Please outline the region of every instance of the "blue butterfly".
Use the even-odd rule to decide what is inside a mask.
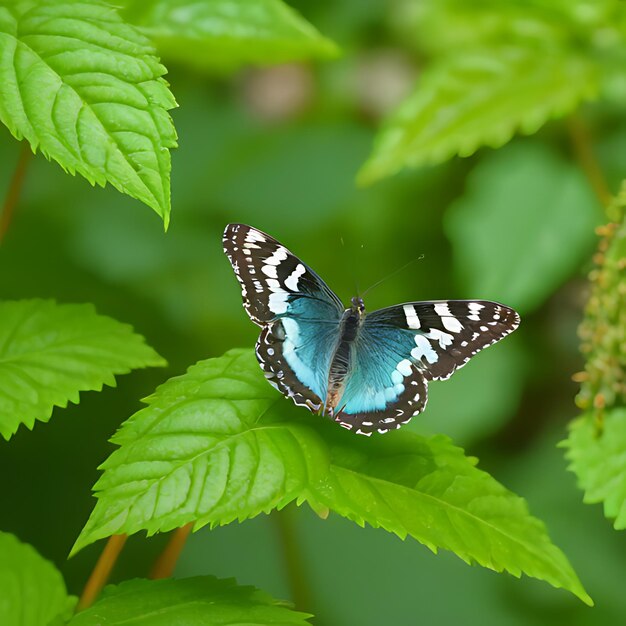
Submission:
[[[427,401],[427,381],[447,379],[476,353],[514,331],[520,323],[519,315],[511,308],[491,301],[459,300],[406,303],[366,313],[363,300],[355,296],[347,309],[316,273],[271,236],[244,224],[229,224],[224,231],[223,246],[241,285],[244,306],[251,319],[262,328],[256,347],[256,355],[268,381],[297,404],[327,416],[359,434],[383,433],[398,428],[424,409]]]

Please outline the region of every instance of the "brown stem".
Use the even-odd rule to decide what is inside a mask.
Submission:
[[[295,531],[294,520],[294,512],[290,507],[274,513],[270,516],[276,523],[292,598],[296,608],[303,611],[310,611],[313,604],[307,577],[303,566],[304,560]]]
[[[152,579],[159,579],[171,577],[177,562],[188,537],[194,524],[190,523],[175,530],[171,535],[168,543],[164,550],[159,556],[155,562],[149,576]]]
[[[94,568],[85,586],[76,608],[77,611],[85,609],[92,605],[99,595],[102,589],[109,579],[112,570],[127,539],[127,535],[122,534],[120,535],[114,535],[110,537]]]
[[[11,178],[0,216],[0,244],[4,238],[13,218],[14,210],[18,202],[28,163],[32,154],[29,143],[24,140],[15,170]]]
[[[610,204],[612,197],[608,184],[595,155],[593,151],[592,140],[592,136],[586,123],[582,117],[577,114],[573,114],[567,120],[567,125],[569,132],[575,155],[595,194],[605,208]]]

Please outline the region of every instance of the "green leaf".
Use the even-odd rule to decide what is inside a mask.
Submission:
[[[311,58],[331,58],[337,56],[338,48],[333,42],[325,38],[310,24],[280,0],[180,0],[140,0],[132,3],[129,17],[155,42],[163,56],[205,69],[233,70],[245,64],[274,64]]]
[[[576,269],[592,250],[595,238],[594,229],[601,219],[601,209],[585,178],[578,168],[544,145],[527,141],[515,143],[503,150],[485,156],[470,174],[465,195],[449,208],[444,225],[453,246],[456,271],[465,292],[473,297],[502,301],[524,313],[536,308]]]
[[[626,408],[617,408],[605,413],[600,424],[595,420],[592,414],[585,414],[572,422],[568,438],[561,445],[567,449],[566,456],[570,462],[569,469],[576,474],[580,488],[584,491],[584,502],[591,504],[603,502],[605,517],[614,520],[614,529],[626,529]]]
[[[190,368],[187,374],[164,383],[148,400],[149,406],[130,418],[112,440],[120,446],[101,467],[106,471],[95,486],[98,503],[72,551],[111,534],[164,531],[194,521],[196,529],[205,524],[225,524],[285,506],[289,501],[307,502],[322,515],[331,509],[363,525],[364,521],[404,537],[408,534],[433,549],[440,547],[454,551],[464,560],[519,576],[522,572],[573,592],[587,602],[591,602],[563,554],[550,542],[542,523],[529,515],[523,500],[506,490],[443,437],[426,438],[404,432],[366,439],[345,431],[336,425],[292,406],[267,384],[252,351],[233,350],[220,358],[205,360]]]
[[[580,50],[596,40],[607,47],[607,38],[602,41],[600,33],[609,28],[614,31],[616,24],[616,11],[621,11],[620,3],[613,0],[530,0],[484,0],[469,3],[465,0],[423,0],[405,16],[402,28],[421,49],[433,54],[447,54],[453,49],[458,53],[459,49],[485,45],[497,45],[509,43],[543,46],[548,42],[565,49],[575,43]]]
[[[403,539],[409,535],[436,552],[439,547],[451,551],[468,563],[476,563],[496,571],[507,571],[518,577],[523,574],[549,582],[554,587],[567,589],[588,604],[592,602],[563,553],[550,541],[543,523],[530,515],[524,500],[507,490],[490,476],[475,467],[476,459],[467,457],[444,436],[437,436],[427,439],[404,430],[386,435],[375,443],[345,438],[346,444],[335,446],[331,452],[331,468],[326,480],[311,486],[307,498],[316,511],[327,507],[361,525],[367,523],[374,527],[381,527]]]
[[[142,626],[170,626],[174,624],[189,626],[220,626],[231,625],[262,626],[266,625],[309,626],[308,619],[311,615],[295,611],[261,591],[249,586],[238,586],[234,580],[221,580],[211,576],[203,576],[183,579],[149,580],[131,580],[116,586],[106,587],[101,598],[91,607],[79,613],[69,622],[69,626],[131,625]]]
[[[135,27],[123,22],[114,9],[97,0],[42,0],[38,2],[5,2],[0,3],[0,119],[17,139],[26,138],[34,151],[39,148],[46,157],[54,160],[71,173],[78,172],[93,184],[110,183],[120,191],[144,202],[159,214],[167,227],[170,209],[170,149],[176,145],[176,134],[167,110],[175,106],[175,102],[162,76],[165,72],[148,41]]]
[[[583,100],[595,96],[598,81],[594,63],[572,52],[530,47],[501,46],[494,48],[473,49],[435,62],[423,74],[415,90],[388,119],[377,136],[372,154],[358,175],[359,182],[367,184],[395,173],[405,167],[414,167],[442,162],[455,155],[469,156],[482,146],[498,147],[509,141],[515,132],[532,135],[549,119],[570,113]]]
[[[67,620],[72,612],[77,598],[68,595],[62,576],[52,563],[41,557],[32,546],[22,543],[14,536],[8,533],[0,532],[0,605],[0,625],[40,626],[51,624],[54,619]]]
[[[170,379],[146,400],[149,405],[125,422],[111,441],[121,446],[100,467],[106,471],[94,487],[98,502],[73,549],[73,553],[97,539],[120,533],[130,534],[144,529],[151,533],[170,530],[194,521],[194,530],[207,524],[218,525],[243,520],[285,505],[296,498],[309,482],[316,480],[327,471],[327,453],[323,442],[312,428],[284,419],[275,409],[275,405],[286,401],[266,382],[252,351],[231,350],[222,357],[202,361],[191,367],[185,375]]]
[[[0,301],[0,433],[7,441],[22,423],[32,430],[35,420],[49,421],[54,406],[66,407],[69,402],[79,403],[79,391],[100,390],[104,384],[115,386],[114,375],[127,373],[133,369],[151,366],[161,366],[166,363],[153,349],[146,345],[143,337],[134,333],[131,327],[96,313],[92,305],[58,305],[52,301],[38,300]]]

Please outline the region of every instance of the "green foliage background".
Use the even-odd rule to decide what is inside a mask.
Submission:
[[[257,334],[240,305],[239,289],[220,244],[226,222],[247,222],[277,237],[312,266],[344,300],[407,263],[419,259],[366,295],[369,310],[408,300],[476,297],[503,301],[521,311],[523,324],[516,334],[478,356],[448,382],[432,384],[428,410],[405,429],[423,435],[442,433],[481,461],[480,467],[523,498],[570,560],[596,605],[593,609],[530,578],[517,579],[466,565],[447,551],[435,556],[421,545],[368,526],[363,529],[336,514],[322,520],[307,507],[290,506],[282,512],[191,534],[176,568],[176,577],[215,575],[258,587],[278,598],[294,599],[284,553],[287,535],[298,547],[311,605],[297,608],[315,613],[319,624],[478,623],[488,625],[618,624],[623,620],[626,537],[614,529],[599,506],[585,506],[569,461],[592,502],[604,502],[606,514],[624,528],[624,409],[608,415],[606,429],[615,435],[598,450],[589,447],[597,435],[591,411],[573,425],[567,454],[556,445],[567,437],[567,424],[578,415],[572,374],[585,368],[576,333],[591,286],[586,278],[598,240],[593,229],[608,220],[580,161],[580,137],[595,155],[612,195],[626,175],[626,15],[622,3],[554,0],[461,2],[348,0],[289,3],[302,17],[278,2],[258,2],[284,30],[276,41],[238,41],[230,24],[201,20],[205,5],[226,6],[228,2],[194,2],[193,31],[164,29],[163,14],[181,2],[127,2],[123,15],[149,39],[129,33],[130,56],[155,41],[178,107],[170,111],[180,146],[172,151],[171,212],[167,234],[169,199],[145,194],[139,182],[124,183],[125,163],[111,160],[110,186],[94,188],[38,155],[29,164],[19,204],[0,248],[0,297],[4,300],[50,298],[62,303],[93,303],[98,313],[132,325],[169,365],[117,377],[117,387],[87,394],[30,431],[22,425],[10,441],[0,440],[0,529],[32,545],[61,571],[70,594],[78,596],[102,545],[91,545],[66,560],[95,504],[90,491],[102,473],[96,468],[117,448],[107,440],[157,386],[196,362],[254,344]],[[166,536],[145,537],[132,535],[114,573],[113,583],[146,576],[146,567],[164,548]],[[4,198],[22,147],[10,134],[29,138],[28,128],[6,118],[5,102],[0,103],[0,198]],[[157,94],[152,104],[162,117],[173,104],[160,80],[161,68],[147,59],[143,78]],[[138,359],[111,365],[99,386],[133,367],[163,364],[137,340]],[[102,184],[92,161],[63,165]],[[90,380],[67,391],[73,402],[99,385]],[[273,602],[250,591],[238,590],[262,612]],[[231,592],[207,577],[194,583],[217,594]],[[164,146],[175,145],[168,120],[160,119]],[[167,158],[160,153],[154,171],[167,171]],[[53,159],[61,159],[41,141],[41,151]],[[623,290],[623,272],[611,285]],[[208,24],[223,29],[216,33],[201,30]]]

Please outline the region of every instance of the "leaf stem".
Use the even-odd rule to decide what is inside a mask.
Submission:
[[[171,577],[179,557],[193,526],[193,523],[189,523],[176,529],[171,535],[168,543],[163,551],[156,560],[149,575],[150,579],[159,579]]]
[[[77,612],[86,608],[92,605],[99,595],[102,589],[109,579],[112,570],[126,541],[127,535],[122,534],[111,536],[108,541],[97,562],[85,586],[76,608]]]
[[[307,577],[303,564],[305,560],[299,545],[295,529],[293,508],[289,507],[280,511],[276,511],[270,516],[275,522],[282,550],[284,563],[293,601],[298,610],[309,611],[314,607]]]
[[[0,215],[0,243],[2,242],[11,223],[15,208],[18,202],[28,164],[32,155],[30,144],[24,139],[20,152],[16,167],[12,176],[2,208]]]
[[[583,118],[578,114],[572,114],[567,119],[567,125],[575,156],[581,168],[585,174],[595,194],[603,206],[606,207],[612,202],[612,196],[608,184],[593,150],[591,131]]]

